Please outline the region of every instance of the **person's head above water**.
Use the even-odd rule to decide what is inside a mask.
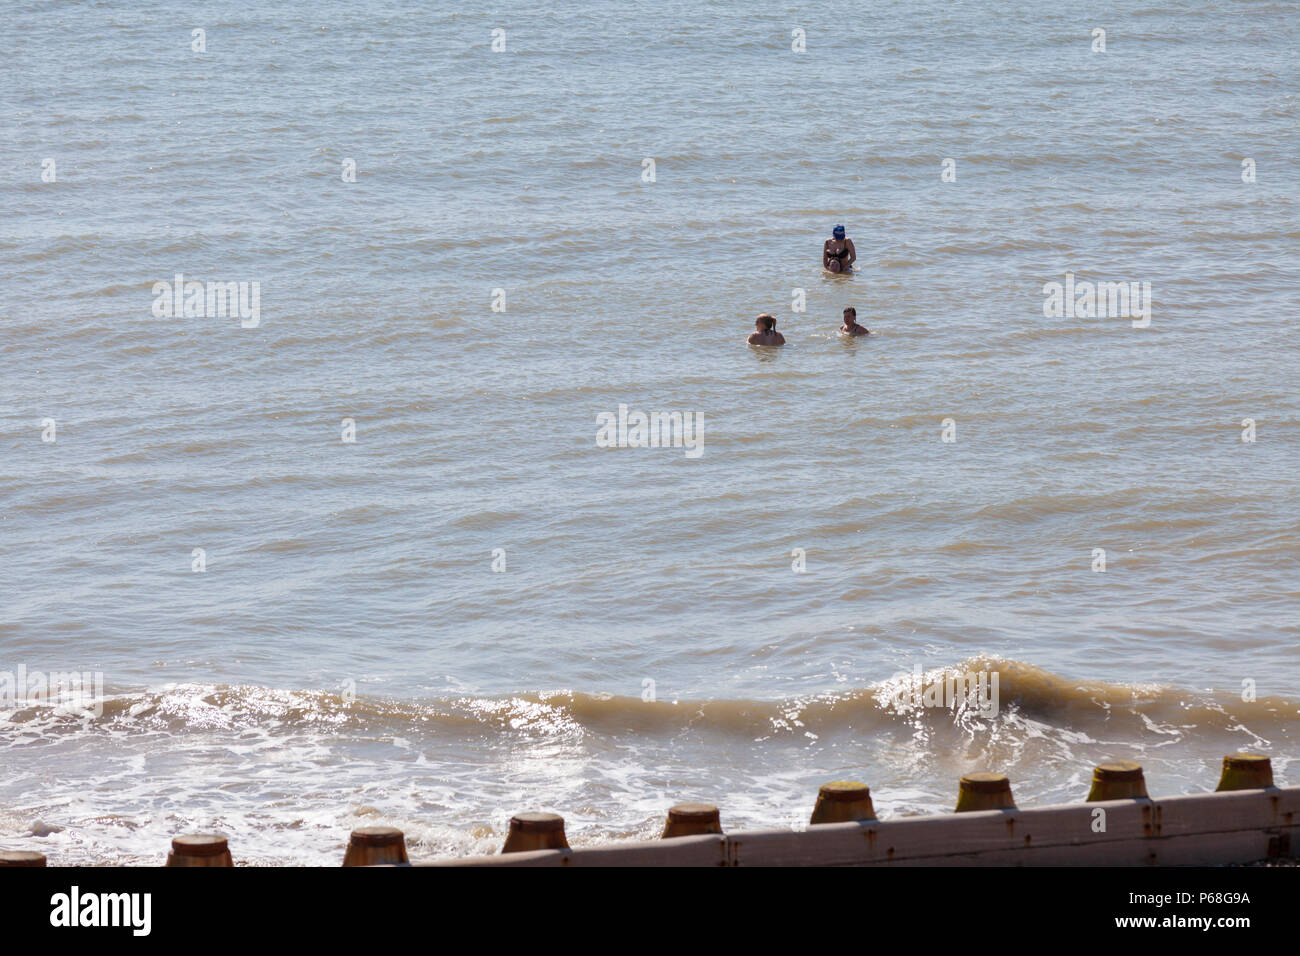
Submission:
[[[768,313],[762,313],[755,319],[755,331],[748,336],[747,341],[749,345],[764,346],[781,346],[785,344],[784,336],[776,330],[776,319]]]
[[[840,224],[836,224],[833,229],[833,237],[836,239],[844,239],[846,234],[845,227]]]
[[[857,323],[856,311],[855,307],[850,306],[843,309],[843,324],[840,328],[840,332],[855,336],[864,335],[869,334],[869,330],[865,327]]]

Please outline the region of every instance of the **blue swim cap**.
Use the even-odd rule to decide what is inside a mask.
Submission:
[[[833,229],[833,236],[836,238],[843,238],[845,235],[845,227],[842,225],[835,225]]]

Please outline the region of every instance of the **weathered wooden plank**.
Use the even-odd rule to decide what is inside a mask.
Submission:
[[[1255,828],[1286,825],[1288,813],[1293,821],[1300,817],[1300,788],[1265,789],[1173,796],[1156,801],[1160,808],[1159,835],[1170,836],[1187,833]]]
[[[728,866],[727,840],[724,835],[705,834],[668,839],[633,843],[620,843],[574,850],[568,864],[574,866]]]
[[[1149,839],[1140,841],[1113,841],[1088,845],[1058,845],[1026,848],[1020,847],[969,854],[955,853],[944,857],[900,858],[892,861],[863,864],[869,866],[1166,866],[1211,865],[1252,861],[1267,858],[1270,847],[1270,837],[1265,833],[1234,831],[1235,832]]]
[[[454,858],[416,863],[412,866],[453,867],[501,866],[508,867],[544,867],[565,865],[566,859],[570,854],[578,851],[566,850],[540,850],[509,853],[489,856]]]
[[[663,840],[624,842],[571,850],[547,850],[434,861],[414,864],[418,866],[692,866],[727,866],[726,837],[707,834]]]

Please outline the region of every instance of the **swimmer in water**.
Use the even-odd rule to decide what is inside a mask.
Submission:
[[[839,330],[841,333],[853,336],[865,335],[870,334],[867,328],[857,323],[856,316],[856,309],[853,307],[848,307],[843,310],[844,323]]]
[[[836,273],[847,273],[852,271],[853,264],[856,260],[856,251],[852,240],[847,240],[844,225],[836,225],[833,229],[833,238],[825,241],[823,249],[823,266],[829,271]]]
[[[765,313],[759,315],[754,323],[756,331],[748,336],[747,342],[752,345],[769,346],[781,346],[785,344],[784,336],[775,330],[776,321],[774,317]]]

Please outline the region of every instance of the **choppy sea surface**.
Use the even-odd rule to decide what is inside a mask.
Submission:
[[[158,863],[176,832],[221,830],[241,863],[337,863],[349,828],[382,822],[404,828],[414,857],[493,852],[516,810],[558,810],[573,844],[656,835],[671,802],[716,802],[727,828],[797,825],[827,779],[863,779],[882,815],[950,809],[963,771],[1006,771],[1021,805],[1082,799],[1093,763],[1118,756],[1142,762],[1152,795],[1213,789],[1221,755],[1244,747],[1272,754],[1279,783],[1296,783],[1300,740],[1297,345],[1299,8],[1296,3],[1186,2],[1081,9],[1045,2],[747,4],[567,2],[460,12],[439,3],[9,3],[0,41],[0,576],[0,734],[0,847],[43,850],[53,863]],[[156,316],[156,283],[186,280],[259,283],[259,318]],[[597,446],[597,416],[622,406],[702,421],[703,449]],[[1045,283],[1150,282],[1150,325],[1119,315],[1045,316]],[[946,671],[998,673],[997,716],[898,702],[893,693],[919,667],[929,684]],[[91,672],[104,681],[100,713],[83,713],[4,683],[22,673]],[[834,223],[844,223],[860,257],[853,276],[825,275],[818,254]],[[772,312],[789,344],[779,352],[744,345],[757,312]],[[849,304],[873,335],[848,341],[834,331]]]

